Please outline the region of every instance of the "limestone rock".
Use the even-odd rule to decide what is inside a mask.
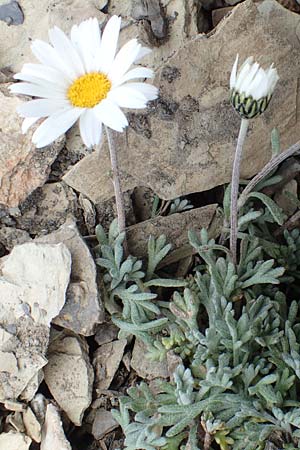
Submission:
[[[101,345],[94,354],[93,365],[95,369],[96,384],[96,389],[100,391],[104,389],[108,389],[112,381],[122,359],[125,347],[127,343],[127,339],[121,339]]]
[[[26,433],[30,438],[36,442],[41,442],[41,426],[35,415],[30,407],[28,407],[22,414],[23,418],[23,422],[25,427]]]
[[[0,229],[0,241],[2,245],[6,248],[6,250],[10,251],[12,250],[14,246],[25,243],[26,242],[31,241],[31,237],[27,231],[18,229],[13,227],[1,226]]]
[[[8,400],[4,402],[4,406],[7,410],[12,411],[19,412],[23,412],[26,410],[26,406],[25,404],[18,401]]]
[[[100,325],[97,327],[97,331],[95,335],[95,339],[98,345],[100,346],[107,343],[111,342],[117,338],[119,330],[114,324],[110,322],[111,323],[104,323]]]
[[[215,9],[212,12],[212,19],[213,27],[216,27],[221,20],[230,12],[231,12],[233,7],[232,6],[228,6],[226,7]]]
[[[65,294],[69,279],[71,267],[71,259],[69,251],[63,244],[55,245],[31,243],[15,246],[11,254],[0,260],[0,295],[1,299],[0,308],[0,401],[21,397],[28,401],[32,399],[41,381],[40,371],[47,362],[45,357],[49,339],[49,326],[52,318],[58,314],[65,301]]]
[[[34,397],[40,385],[43,380],[43,372],[44,371],[40,370],[35,373],[34,374],[27,384],[25,388],[22,392],[20,396],[20,400],[21,399],[28,402],[29,401]],[[47,330],[47,339],[49,334],[49,330]],[[48,338],[47,340],[47,345],[48,343]],[[47,362],[46,360],[45,363]]]
[[[0,436],[0,448],[4,450],[28,450],[31,444],[31,439],[23,434],[21,433],[16,433],[12,431],[11,431],[7,433],[1,433]]]
[[[37,393],[32,400],[31,399],[30,405],[33,411],[39,422],[39,423],[43,424],[45,422],[45,418],[47,406],[47,401],[43,394],[39,393]]]
[[[250,0],[236,7],[230,15],[226,17],[209,37],[199,36],[185,43],[158,71],[154,84],[160,87],[160,98],[150,106],[147,111],[131,116],[131,125],[126,133],[116,134],[116,143],[119,153],[119,161],[123,176],[122,185],[124,190],[133,189],[133,184],[147,186],[154,190],[161,198],[170,199],[190,193],[209,189],[229,181],[231,176],[232,164],[240,121],[239,117],[229,104],[229,77],[237,52],[241,61],[250,55],[255,55],[264,68],[273,62],[279,73],[280,79],[268,110],[251,124],[246,142],[241,174],[242,178],[250,178],[270,159],[270,133],[273,127],[278,127],[281,133],[282,148],[286,148],[299,138],[299,118],[297,114],[297,82],[300,66],[300,43],[296,35],[298,16],[283,8],[274,0],[267,0],[268,8],[258,7]],[[109,159],[105,142],[100,157],[96,153],[86,157],[65,175],[64,180],[75,189],[81,192],[96,203],[109,198],[114,194],[108,175]],[[162,51],[160,47],[153,52],[160,56]],[[143,131],[134,124],[143,122]]]
[[[30,42],[35,39],[47,40],[48,29],[55,25],[61,27],[66,33],[70,30],[72,25],[86,19],[93,17],[97,17],[100,23],[104,21],[105,15],[101,12],[93,0],[61,0],[57,3],[50,0],[22,0],[21,6],[25,19],[23,25],[13,26],[9,26],[4,22],[0,21],[0,33],[2,45],[1,47],[0,66],[3,67],[9,66],[14,72],[18,72],[23,64],[36,61],[30,50]]]
[[[167,216],[159,216],[137,224],[128,228],[127,235],[128,243],[130,251],[133,255],[141,258],[147,256],[147,248],[149,236],[152,236],[156,238],[164,234],[167,238],[167,242],[172,244],[172,250],[182,246],[188,244],[188,230],[193,229],[209,228],[209,226],[216,212],[217,205],[215,204],[214,204],[174,214]]]
[[[37,324],[49,326],[52,319],[57,316],[65,302],[65,294],[69,279],[71,267],[71,258],[69,250],[62,244],[52,245],[48,244],[26,243],[22,245],[16,246],[8,257],[2,259],[0,268],[2,276],[0,283],[0,295],[2,299],[0,307],[0,320],[4,319],[8,316],[18,319],[27,315],[32,317]]]
[[[145,379],[152,380],[156,378],[167,378],[169,375],[167,361],[155,361],[155,363],[149,359],[147,359],[147,350],[145,345],[142,341],[136,340],[134,346],[132,354],[131,362],[131,366],[137,373],[141,378]]]
[[[9,372],[5,371],[5,366],[1,365],[0,372],[0,401],[4,401],[7,399],[15,399],[20,397],[30,401],[38,387],[36,384],[36,388],[25,395],[23,393],[36,375],[47,362],[45,357],[49,338],[49,328],[44,325],[38,325],[29,317],[24,317],[13,322],[10,320],[5,321],[1,320],[1,325],[11,330],[11,336],[8,342],[2,346],[2,352],[3,360],[11,360],[13,356],[16,360],[18,366],[13,369],[12,364]]]
[[[100,409],[97,409],[95,417],[92,428],[92,433],[95,439],[98,440],[102,439],[107,433],[111,432],[111,431],[119,426],[118,422],[114,419],[110,411],[108,411],[103,408],[98,408]]]
[[[38,187],[44,184],[49,174],[51,165],[57,156],[63,145],[64,139],[60,138],[51,145],[41,150],[35,148],[31,141],[32,131],[23,136],[21,129],[22,120],[16,112],[16,108],[25,101],[15,97],[7,96],[0,91],[0,108],[1,112],[0,119],[0,177],[1,181],[0,192],[0,204],[10,207],[16,207],[34,190]],[[0,20],[0,29],[4,25]],[[18,43],[17,48],[21,48]]]
[[[51,393],[58,404],[65,412],[73,423],[78,426],[81,425],[83,415],[85,411],[89,406],[92,400],[92,390],[94,378],[94,373],[91,365],[89,361],[88,351],[88,347],[83,338],[62,332],[54,335],[48,350],[48,363],[44,368],[45,381]]]
[[[42,440],[40,450],[51,450],[55,449],[64,450],[72,450],[70,443],[66,439],[62,425],[62,421],[56,408],[51,404],[47,405],[45,421],[42,432]]]
[[[29,231],[31,235],[37,235],[49,233],[59,228],[69,217],[73,217],[76,212],[76,194],[64,183],[56,182],[58,183],[48,183],[35,191],[21,206],[21,214],[15,219],[18,228]]]
[[[39,238],[37,242],[45,242],[53,244],[63,242],[70,251],[72,258],[72,264],[71,277],[66,296],[66,302],[58,317],[55,318],[54,323],[82,335],[87,336],[94,334],[97,324],[103,322],[104,318],[104,310],[100,301],[96,280],[96,269],[93,257],[78,231],[75,223],[70,219],[58,230],[48,235]]]

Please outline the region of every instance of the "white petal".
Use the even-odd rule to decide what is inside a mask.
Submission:
[[[17,108],[17,112],[23,117],[47,117],[61,109],[68,108],[69,104],[66,100],[46,99],[38,99],[36,100],[28,101]]]
[[[60,85],[51,81],[46,80],[32,75],[28,75],[22,72],[15,75],[14,78],[24,81],[28,82],[46,89],[48,93],[49,92],[54,93],[61,96],[66,96],[66,93],[68,85],[64,84],[65,85]]]
[[[127,118],[117,105],[107,98],[102,100],[98,105],[94,107],[93,111],[94,111],[98,119],[102,122],[107,126],[117,131],[122,132],[123,130],[128,124]]]
[[[144,79],[145,78],[153,78],[154,74],[153,70],[143,67],[137,67],[135,68],[130,70],[126,73],[123,76],[118,82],[113,84],[115,86],[120,85],[130,80],[138,78]]]
[[[146,97],[140,92],[135,89],[131,88],[128,86],[120,86],[111,90],[108,95],[107,98],[111,100],[119,106],[127,108],[145,108],[147,103]]]
[[[110,19],[106,25],[103,32],[102,36],[101,47],[101,53],[100,57],[101,65],[100,70],[106,74],[108,73],[110,69],[115,56],[121,24],[121,18],[115,15],[110,18]]]
[[[19,79],[19,75],[25,75],[32,76],[43,79],[47,81],[53,82],[61,87],[65,87],[69,86],[73,81],[60,71],[52,67],[40,64],[34,64],[28,63],[23,65],[22,69],[20,74],[14,75],[14,78]]]
[[[46,86],[43,86],[35,84],[23,82],[19,82],[21,83],[16,83],[9,87],[10,91],[16,94],[20,94],[27,95],[35,97],[50,98],[65,99],[65,94],[60,91],[56,90],[51,90],[51,84],[48,89]]]
[[[249,91],[253,98],[257,100],[268,95],[268,81],[265,72],[262,68],[260,68],[255,78],[249,87]]]
[[[237,76],[236,84],[235,86],[236,90],[241,91],[241,87],[250,70],[251,66],[251,64],[249,63],[244,63],[241,68]]]
[[[141,46],[136,39],[132,39],[125,44],[120,50],[117,54],[114,60],[108,73],[108,77],[111,81],[113,83],[117,82],[121,78],[134,62],[139,51]]]
[[[152,50],[146,47],[141,47],[138,54],[137,54],[136,58],[134,62],[136,63],[141,59],[148,55],[152,52]]]
[[[270,94],[272,94],[275,88],[276,84],[279,79],[279,77],[276,69],[274,67],[273,69],[273,64],[272,64],[269,69],[267,75],[268,76],[269,88]]]
[[[240,68],[239,73],[240,74],[244,67],[247,66],[251,66],[253,64],[253,60],[254,60],[253,56],[251,56],[247,58],[244,62]]]
[[[74,74],[74,77],[78,77],[84,74],[85,70],[82,61],[69,38],[65,34],[62,30],[55,26],[54,28],[50,29],[48,33],[49,35],[49,39],[54,48],[60,57]]]
[[[244,92],[246,95],[247,96],[252,94],[250,93],[249,92],[249,88],[251,84],[255,78],[259,70],[259,66],[260,67],[258,63],[254,63],[251,67],[248,73],[244,79],[243,82],[240,87],[240,92]]]
[[[233,67],[231,72],[230,79],[230,89],[233,89],[235,87],[236,81],[236,77],[238,62],[239,55],[237,54]]]
[[[131,88],[144,95],[147,101],[153,100],[157,98],[158,96],[158,88],[152,85],[146,83],[138,82],[131,82],[133,83],[128,83],[122,86],[127,86]]]
[[[93,109],[87,109],[80,117],[79,125],[81,137],[85,145],[89,148],[99,144],[101,139],[102,133],[102,124],[99,120],[94,113]]]
[[[41,117],[31,117],[29,118],[25,118],[22,124],[22,133],[25,134],[32,125],[37,122],[40,118]]]
[[[71,40],[73,44],[77,50],[84,64],[85,70],[87,72],[99,71],[100,65],[100,46],[101,40],[98,20],[94,18],[81,22],[78,26],[74,25],[71,30]]]
[[[75,123],[78,118],[85,110],[81,108],[69,108],[54,114],[47,118],[37,129],[34,133],[32,139],[37,148],[40,148],[50,144],[56,139],[63,134]]]
[[[74,81],[74,74],[71,68],[70,69],[66,63],[61,58],[57,52],[52,46],[45,42],[40,40],[34,40],[31,46],[31,49],[33,53],[39,61],[43,64],[54,68],[65,73],[67,77]]]

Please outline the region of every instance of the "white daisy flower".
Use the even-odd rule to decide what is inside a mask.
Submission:
[[[147,102],[158,97],[158,89],[154,86],[133,80],[153,77],[153,71],[144,67],[136,67],[130,70],[131,65],[151,51],[141,46],[136,39],[130,40],[116,53],[121,22],[119,16],[112,16],[105,27],[101,37],[97,18],[92,18],[72,27],[70,38],[56,26],[48,31],[50,44],[36,39],[30,48],[41,64],[25,64],[20,72],[14,78],[23,81],[10,87],[11,92],[38,98],[21,105],[18,109],[18,113],[25,118],[22,129],[25,134],[29,127],[42,118],[46,118],[33,134],[32,141],[39,148],[48,145],[65,132],[79,119],[79,126],[82,139],[87,148],[99,144],[102,132],[102,124],[121,133],[128,124],[127,119],[121,108],[145,108]]]
[[[270,101],[279,77],[277,71],[273,66],[273,64],[266,70],[262,69],[257,62],[252,62],[254,61],[253,57],[247,58],[237,73],[238,59],[238,54],[233,66],[230,78],[230,83],[231,95],[230,99],[233,106],[243,118],[252,118],[264,112]]]

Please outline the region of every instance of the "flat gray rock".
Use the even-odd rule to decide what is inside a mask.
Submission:
[[[202,228],[209,228],[210,225],[215,215],[217,207],[216,203],[202,207],[165,216],[159,216],[137,224],[128,228],[127,235],[130,252],[135,256],[143,259],[147,254],[148,240],[150,236],[157,238],[161,235],[165,235],[167,239],[167,243],[172,243],[172,250],[188,244],[188,232],[190,229],[194,229],[198,230]]]
[[[168,367],[167,361],[153,361],[147,357],[147,348],[142,341],[136,340],[134,346],[132,354],[131,362],[131,366],[137,373],[142,379],[152,380],[156,378],[166,378],[169,376]]]
[[[31,131],[24,135],[21,130],[22,119],[17,115],[16,108],[26,101],[11,95],[7,95],[0,91],[0,108],[1,112],[0,119],[0,204],[10,207],[16,207],[22,202],[37,188],[43,185],[47,179],[50,172],[51,166],[64,144],[64,137],[60,138],[50,145],[41,150],[35,148],[31,141],[32,133]]]
[[[119,426],[118,422],[114,419],[110,411],[108,411],[103,408],[98,408],[100,409],[97,409],[95,417],[92,428],[92,433],[95,439],[98,440],[102,439],[107,433],[111,432],[111,431]]]
[[[48,363],[44,368],[45,381],[51,393],[61,409],[63,409],[73,423],[78,426],[81,425],[84,412],[90,406],[92,399],[92,393],[94,377],[94,373],[91,365],[89,361],[88,347],[84,339],[67,332],[53,333],[48,352]]]
[[[123,357],[125,347],[127,344],[127,339],[122,339],[120,340],[116,340],[102,345],[98,348],[94,354],[93,364],[95,371],[95,386],[98,391],[108,389],[113,379],[121,361]]]
[[[54,323],[82,335],[87,336],[94,334],[97,324],[103,322],[104,318],[104,310],[98,290],[96,280],[96,268],[94,260],[87,246],[79,233],[74,221],[70,219],[56,231],[52,233],[37,239],[38,242],[56,243],[63,242],[69,250],[72,258],[72,266],[70,283],[67,290],[66,297],[66,302],[58,317],[54,318]]]
[[[49,330],[51,321],[60,311],[65,301],[65,296],[71,270],[71,257],[68,249],[62,243],[55,245],[36,243],[27,243],[15,247],[9,256],[0,259],[0,295],[1,299],[0,308],[0,401],[11,400],[20,397],[28,401],[32,399],[42,379],[40,375],[42,367],[47,363],[46,354],[49,338]]]

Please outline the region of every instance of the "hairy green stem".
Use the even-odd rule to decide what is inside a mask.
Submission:
[[[239,133],[233,166],[231,186],[231,197],[230,220],[230,248],[234,265],[237,261],[237,240],[238,210],[237,205],[239,184],[240,174],[240,165],[241,163],[243,146],[248,128],[249,123],[247,119],[242,119]]]
[[[110,155],[111,164],[113,180],[114,189],[117,211],[118,225],[120,234],[125,230],[125,214],[124,199],[120,181],[120,176],[117,158],[116,148],[112,132],[105,126]],[[125,249],[127,245],[125,237],[124,244]]]
[[[263,168],[248,184],[241,194],[238,203],[238,210],[242,208],[246,202],[249,194],[254,189],[257,184],[261,181],[280,164],[285,160],[300,150],[300,140],[294,144],[286,150],[277,156],[271,159]]]

